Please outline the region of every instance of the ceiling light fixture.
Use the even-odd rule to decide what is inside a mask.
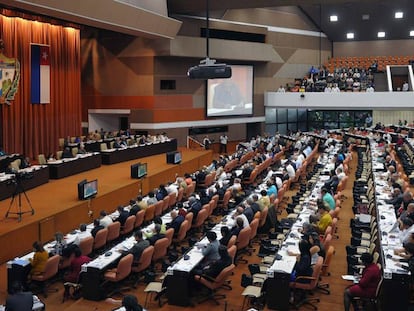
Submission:
[[[362,16],[362,20],[369,20],[370,19],[370,15],[368,14],[363,14]]]
[[[377,37],[380,38],[384,38],[386,34],[384,33],[386,32],[381,31],[379,33],[378,31]]]
[[[397,12],[395,12],[395,17],[396,19],[400,19],[403,18],[403,12],[399,11]]]
[[[354,39],[354,33],[352,32],[350,32],[346,34],[347,39]]]
[[[337,22],[338,20],[338,16],[336,15],[331,15],[330,17],[330,21],[333,22]]]

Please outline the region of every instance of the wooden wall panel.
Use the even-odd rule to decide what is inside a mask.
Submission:
[[[4,263],[8,260],[17,256],[21,256],[27,253],[32,250],[32,246],[33,242],[39,239],[39,222],[34,222],[27,225],[22,228],[12,231],[0,236],[0,245],[3,245],[2,250],[0,253],[0,263]]]
[[[62,232],[69,232],[76,228],[78,228],[81,223],[89,223],[93,221],[93,217],[90,217],[88,213],[90,209],[89,210],[90,201],[82,201],[82,203],[67,210],[65,210],[58,214],[54,215],[55,221],[55,225],[58,230]]]
[[[45,243],[53,239],[54,235],[57,230],[56,231],[55,221],[55,217],[51,216],[40,221],[39,224],[39,240],[43,243]],[[61,230],[60,228],[59,231]]]
[[[158,110],[154,111],[154,116],[153,123],[164,122],[190,121],[201,120],[205,119],[205,112],[204,108],[202,109],[192,109],[188,110],[182,109],[170,109]]]

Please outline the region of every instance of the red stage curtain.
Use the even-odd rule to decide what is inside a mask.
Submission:
[[[58,137],[81,135],[81,86],[80,33],[78,29],[18,18],[0,15],[0,33],[5,45],[4,54],[9,57],[16,58],[20,61],[21,73],[19,88],[14,101],[10,106],[2,104],[2,122],[4,150],[8,153],[20,153],[35,159],[39,153],[55,153],[58,149]],[[44,44],[50,46],[51,69],[50,67],[51,83],[50,104],[31,104],[30,93],[30,43]]]

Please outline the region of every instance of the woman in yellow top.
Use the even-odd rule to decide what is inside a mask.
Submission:
[[[30,275],[42,273],[44,271],[46,263],[49,257],[49,255],[47,251],[43,248],[43,243],[37,241],[33,243],[33,246],[35,253],[32,259],[30,259],[31,264],[31,268]]]

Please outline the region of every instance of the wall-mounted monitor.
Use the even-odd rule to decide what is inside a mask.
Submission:
[[[166,162],[169,164],[179,164],[182,160],[182,156],[181,152],[177,151],[172,151],[174,152],[170,152],[166,153]]]
[[[131,178],[135,178],[137,179],[142,178],[147,175],[147,163],[139,163],[131,165]]]
[[[206,113],[207,117],[217,117],[240,116],[249,116],[253,115],[253,66],[249,65],[231,65],[232,71],[232,77],[228,79],[211,79],[207,80],[207,96]]]
[[[83,180],[82,181],[78,183],[78,196],[79,200],[86,200],[93,197],[97,195],[98,189],[98,183],[97,179],[91,181]]]

